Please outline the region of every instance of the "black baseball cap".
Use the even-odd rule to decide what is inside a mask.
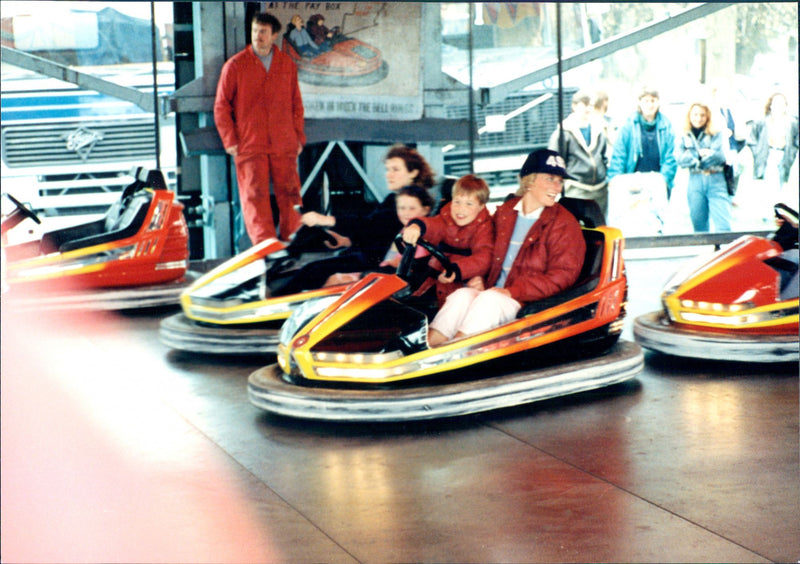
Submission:
[[[519,173],[521,178],[534,173],[541,173],[557,175],[567,179],[575,179],[566,173],[566,165],[564,159],[558,152],[547,149],[539,149],[530,153],[524,163]]]

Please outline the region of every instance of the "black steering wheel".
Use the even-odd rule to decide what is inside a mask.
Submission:
[[[42,223],[42,220],[31,210],[22,205],[22,203],[9,193],[5,192],[3,195],[8,197],[8,199],[12,201],[17,208],[6,217],[0,225],[0,235],[4,235],[12,229],[24,221],[29,218],[38,223]]]
[[[19,212],[24,216],[31,219],[38,224],[42,224],[40,219],[35,212],[26,207],[19,201],[9,193],[5,193],[5,195],[16,207]]]
[[[399,234],[395,239],[394,243],[402,254],[402,258],[396,272],[397,275],[405,280],[409,278],[410,272],[413,262],[416,247],[419,246],[426,250],[430,255],[438,260],[442,266],[447,276],[450,276],[455,271],[455,267],[451,260],[441,251],[423,238],[419,238],[416,245],[408,245],[402,238],[402,234]]]
[[[783,221],[780,226],[773,235],[772,239],[782,247],[784,251],[798,247],[798,215],[797,211],[782,203],[779,203],[774,206],[775,217]]]

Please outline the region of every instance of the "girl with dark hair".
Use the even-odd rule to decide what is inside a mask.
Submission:
[[[412,221],[416,221],[430,213],[434,206],[434,201],[427,189],[414,185],[403,187],[395,196],[397,217],[404,228]],[[392,242],[377,270],[388,273],[395,272],[400,263],[402,256],[396,245]],[[365,272],[338,272],[329,277],[324,285],[327,286],[355,282],[363,276]]]

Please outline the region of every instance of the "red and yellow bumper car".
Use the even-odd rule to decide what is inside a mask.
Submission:
[[[28,308],[61,308],[126,309],[175,303],[187,283],[188,257],[188,229],[183,213],[183,206],[168,189],[160,172],[140,169],[135,172],[135,181],[125,188],[120,198],[101,219],[71,227],[45,232],[40,239],[14,245],[4,245],[4,286],[13,305]],[[3,235],[26,218],[38,220],[34,213],[9,196],[17,208],[3,220]]]
[[[199,278],[180,295],[181,312],[161,320],[159,331],[160,340],[169,347],[190,352],[218,354],[275,354],[278,334],[282,324],[297,307],[309,299],[341,293],[346,286],[333,286],[275,298],[271,294],[301,267],[315,260],[332,256],[331,248],[324,244],[336,242],[325,229],[302,227],[288,246],[276,239],[268,239],[227,260]]]
[[[634,337],[643,347],[668,354],[691,358],[753,362],[797,362],[800,357],[798,339],[797,212],[779,204],[775,210],[784,224],[773,239],[750,236],[743,236],[711,256],[701,257],[677,273],[666,285],[661,296],[663,309],[638,317],[634,323]]]
[[[517,319],[496,328],[431,349],[427,344],[428,312],[410,297],[402,275],[371,273],[341,294],[306,301],[293,312],[280,330],[277,362],[251,374],[248,384],[249,398],[257,407],[282,415],[323,420],[370,421],[394,421],[436,418],[485,411],[599,388],[632,379],[643,369],[643,357],[639,345],[618,341],[625,315],[627,286],[622,256],[624,242],[620,230],[605,226],[583,227],[588,249],[581,275],[573,287],[550,298],[533,303],[522,309]]]

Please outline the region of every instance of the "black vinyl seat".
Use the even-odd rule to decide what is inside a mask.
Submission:
[[[168,188],[161,170],[151,170],[141,167],[137,167],[131,171],[134,181],[124,188],[119,199],[113,203],[101,219],[88,223],[49,232],[43,235],[40,245],[40,252],[47,254],[53,252],[64,252],[129,237],[137,232],[145,218],[153,195],[143,190],[149,188],[162,190]]]
[[[604,216],[597,202],[593,200],[582,199],[570,197],[562,197],[558,202],[572,213],[583,227],[594,228],[606,225]]]
[[[120,214],[108,216],[104,221],[104,231],[98,234],[65,242],[59,248],[60,253],[101,244],[130,237],[139,231],[149,210],[152,194],[147,192],[142,192],[132,197]]]
[[[550,308],[592,291],[598,285],[602,268],[605,240],[602,232],[584,229],[583,234],[586,245],[586,253],[581,271],[575,283],[569,288],[552,296],[531,302],[522,306],[516,317],[521,318]]]

